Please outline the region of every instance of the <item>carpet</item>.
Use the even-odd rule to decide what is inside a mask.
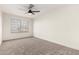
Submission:
[[[57,44],[51,42],[36,38],[32,37],[29,38],[19,39],[16,40],[4,41],[0,47],[0,55],[79,55],[79,50],[72,49],[61,45]]]

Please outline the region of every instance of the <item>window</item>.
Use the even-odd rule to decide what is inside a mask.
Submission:
[[[21,20],[20,24],[21,22],[20,28],[21,26],[20,31],[23,32],[27,32],[29,30],[29,26],[28,21],[22,20]]]
[[[23,19],[11,18],[11,32],[14,33],[27,32],[29,31],[29,21],[23,20]]]

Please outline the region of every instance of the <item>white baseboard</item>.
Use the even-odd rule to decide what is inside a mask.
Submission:
[[[16,40],[20,39],[29,38],[34,37],[32,36],[27,36],[29,37],[25,37],[19,38],[12,39],[2,40],[5,41]]]

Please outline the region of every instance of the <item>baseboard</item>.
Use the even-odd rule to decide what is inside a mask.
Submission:
[[[20,39],[31,38],[34,36],[29,36],[27,37],[17,38],[13,39],[3,40],[3,42],[8,41],[16,40]]]

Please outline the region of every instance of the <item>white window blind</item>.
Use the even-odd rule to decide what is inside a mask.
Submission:
[[[13,18],[11,18],[11,32],[14,33],[27,32],[29,31],[29,21],[21,19]]]

